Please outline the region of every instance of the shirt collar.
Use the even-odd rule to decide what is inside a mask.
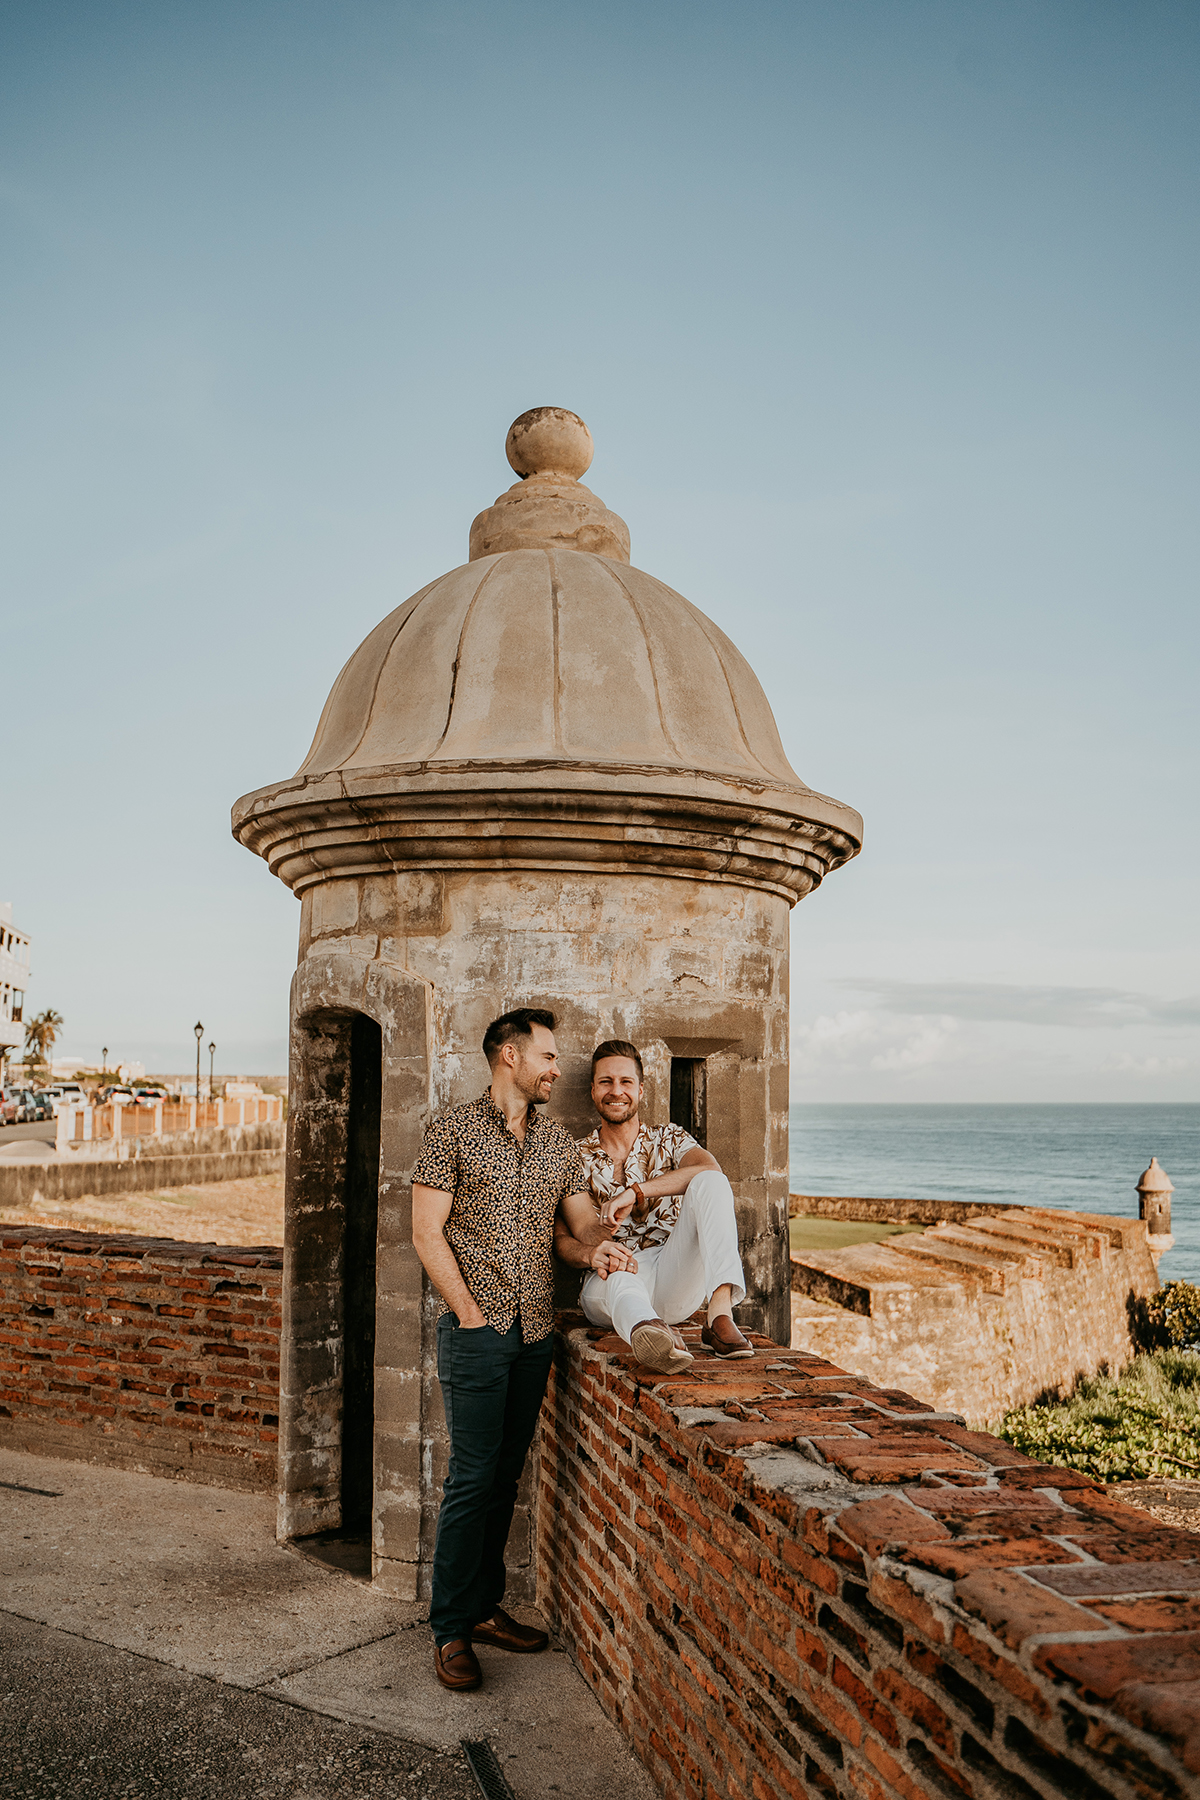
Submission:
[[[584,1142],[585,1148],[594,1146],[597,1152],[602,1155],[612,1164],[613,1160],[610,1153],[605,1149],[600,1139],[600,1128],[596,1127],[590,1135]],[[644,1138],[652,1137],[651,1128],[642,1120],[639,1124],[638,1133],[628,1153],[626,1161],[635,1156]]]
[[[504,1132],[511,1136],[511,1132],[504,1114],[495,1102],[490,1087],[481,1096],[478,1104]],[[534,1102],[530,1102],[527,1107],[526,1120],[526,1128],[527,1134],[536,1128],[540,1117],[539,1111]]]

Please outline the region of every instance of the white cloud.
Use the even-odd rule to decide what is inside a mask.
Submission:
[[[951,1042],[958,1030],[957,1021],[947,1016],[926,1022],[904,1042],[872,1057],[870,1067],[877,1070],[907,1071],[948,1060],[952,1047]]]
[[[1150,1077],[1178,1073],[1188,1068],[1189,1064],[1187,1058],[1150,1055],[1140,1056],[1123,1053],[1106,1060],[1100,1067],[1103,1073],[1117,1072]]]
[[[949,1059],[958,1029],[957,1022],[949,1016],[905,1020],[864,1009],[819,1016],[810,1022],[798,1022],[793,1026],[791,1042],[793,1074],[820,1073],[835,1065],[845,1072],[860,1069],[903,1073]]]
[[[1091,1029],[1096,1027],[1115,1028],[1149,1024],[1188,1026],[1200,1024],[1200,996],[1167,1000],[1137,992],[1106,987],[1037,985],[976,981],[914,981],[848,976],[835,984],[872,995],[883,1010],[908,1016],[944,1015],[977,1022],[1004,1022]]]

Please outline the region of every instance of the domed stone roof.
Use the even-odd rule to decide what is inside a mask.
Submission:
[[[749,664],[726,635],[683,596],[628,563],[628,531],[578,479],[591,461],[591,436],[576,415],[544,407],[517,420],[509,435],[508,456],[521,479],[471,527],[471,561],[432,582],[379,624],[341,670],[297,777],[246,797],[234,810],[234,835],[263,855],[292,887],[403,860],[430,867],[594,867],[601,864],[765,885],[794,900],[859,849],[862,822],[856,812],[805,787],[785,756],[770,706]]]
[[[685,599],[648,574],[592,554],[520,548],[470,562],[441,577],[386,618],[355,653],[334,686],[301,775],[406,764],[531,761],[618,765],[640,770],[727,776],[760,787],[802,788],[784,753],[770,707],[750,666],[724,633]]]

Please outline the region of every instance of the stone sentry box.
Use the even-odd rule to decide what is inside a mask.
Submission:
[[[407,600],[368,636],[338,677],[299,772],[236,803],[233,830],[302,901],[298,970],[293,978],[280,1423],[280,1537],[370,1530],[373,1580],[400,1596],[426,1594],[446,1436],[433,1358],[436,1303],[411,1245],[409,1173],[429,1117],[480,1093],[488,1078],[479,1047],[488,1020],[516,1004],[552,1007],[564,1071],[550,1108],[577,1135],[592,1127],[586,1087],[592,1048],[615,1035],[646,1047],[650,1119],[674,1116],[701,1136],[733,1182],[748,1290],[740,1321],[786,1343],[790,1330],[787,1220],[788,924],[790,908],[861,846],[859,814],[805,787],[789,766],[763,689],[730,639],[679,594],[629,564],[629,531],[579,480],[591,462],[591,435],[574,413],[542,407],[515,421],[505,448],[519,480],[472,524],[469,560]]]

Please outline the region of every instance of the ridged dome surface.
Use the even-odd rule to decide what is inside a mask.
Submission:
[[[723,777],[754,788],[804,789],[785,756],[771,709],[752,669],[730,639],[698,609],[657,579],[635,568],[582,552],[522,549],[472,561],[439,578],[382,621],[351,658],[334,684],[300,777],[389,767],[473,763],[599,764]]]

